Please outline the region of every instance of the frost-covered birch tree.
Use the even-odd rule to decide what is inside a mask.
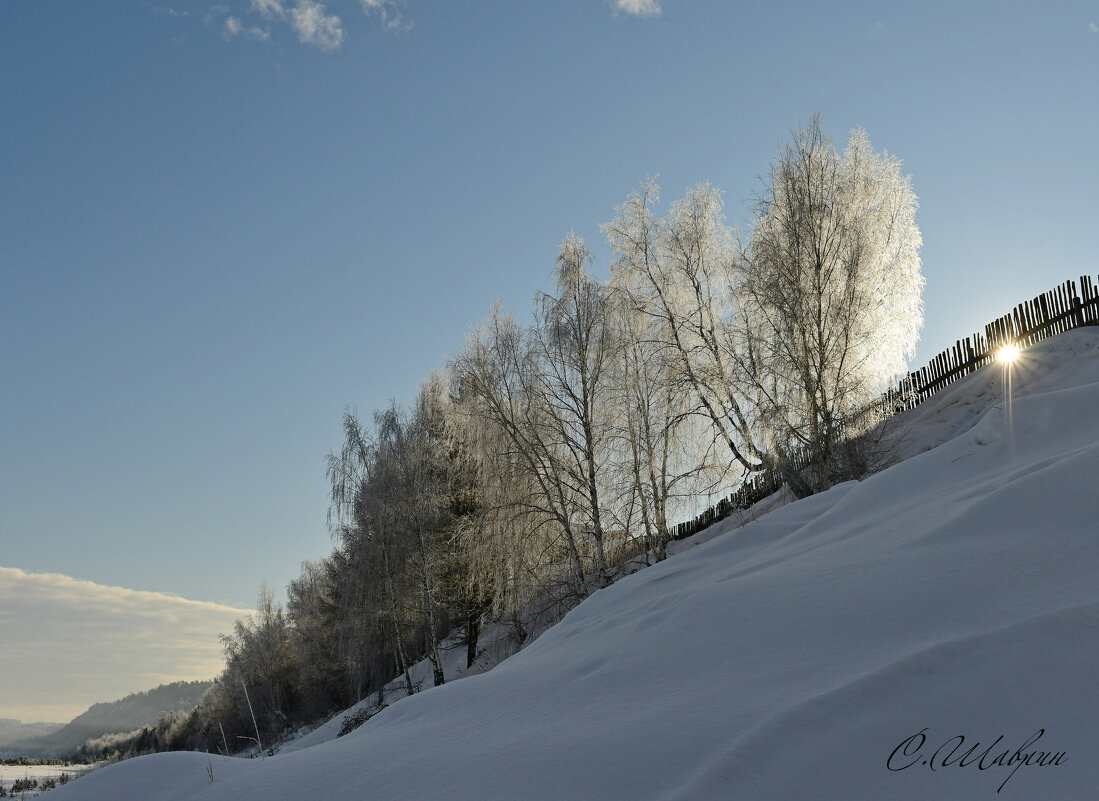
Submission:
[[[461,564],[458,579],[466,584],[461,592],[476,611],[494,614],[498,620],[510,623],[519,643],[525,640],[523,616],[526,607],[537,595],[553,589],[555,564],[547,564],[547,555],[557,550],[552,544],[559,541],[554,518],[545,513],[542,488],[530,468],[530,460],[517,451],[513,438],[486,408],[486,402],[465,386],[462,372],[456,368],[452,373],[454,402],[450,405],[452,434],[459,442],[474,473],[475,501],[469,505],[465,513],[456,517],[453,530],[454,550]]]
[[[344,610],[351,623],[362,629],[362,621],[355,618],[378,609],[386,621],[385,628],[390,634],[397,671],[403,677],[407,693],[411,695],[414,690],[409,670],[412,664],[408,650],[408,622],[404,609],[406,551],[386,494],[385,482],[380,474],[376,450],[372,437],[350,410],[344,416],[345,441],[339,454],[328,454],[327,469],[331,492],[329,523],[347,558],[341,593],[347,602]],[[376,607],[370,600],[380,586],[382,597]]]
[[[554,469],[569,491],[563,496],[569,500],[568,514],[573,527],[589,537],[594,545],[596,571],[606,578],[605,525],[606,510],[601,499],[603,467],[608,457],[610,426],[610,381],[614,344],[614,329],[610,319],[611,305],[607,287],[589,273],[593,255],[583,239],[571,232],[559,248],[555,269],[557,295],[539,294],[535,322],[531,332],[534,352],[537,399],[542,408],[544,436],[550,446]]]
[[[738,356],[738,329],[733,325],[737,312],[733,290],[735,275],[735,251],[732,233],[725,221],[720,191],[707,183],[691,188],[682,199],[673,202],[666,218],[658,218],[652,209],[659,200],[659,187],[651,178],[617,207],[614,219],[600,227],[616,256],[616,268],[637,290],[641,310],[658,322],[661,337],[682,381],[693,389],[700,408],[712,424],[714,433],[728,448],[732,458],[746,473],[759,468],[764,460],[751,414],[754,383],[743,371],[744,360]]]
[[[386,410],[375,414],[376,440],[376,475],[370,491],[377,495],[377,506],[387,518],[387,525],[403,535],[406,545],[406,571],[414,586],[414,603],[425,632],[424,649],[432,666],[434,686],[443,685],[445,678],[438,643],[443,632],[440,617],[437,573],[442,570],[436,558],[443,536],[443,517],[446,503],[445,468],[422,418],[410,418],[394,404]],[[422,409],[427,402],[422,392],[418,407]]]
[[[808,447],[816,473],[813,490],[829,486],[836,476],[837,448],[849,431],[853,415],[886,387],[890,379],[904,370],[923,322],[921,294],[924,282],[918,253],[922,240],[915,219],[917,199],[898,159],[884,152],[875,153],[865,131],[855,129],[842,153],[815,116],[777,155],[755,204],[755,221],[748,241],[742,246],[737,294],[743,309],[744,339],[749,343],[748,361],[760,392],[759,405],[779,451]]]
[[[554,524],[561,556],[567,561],[572,595],[583,595],[591,571],[606,579],[605,522],[607,516],[604,469],[610,449],[609,375],[613,357],[613,327],[609,322],[610,305],[607,288],[590,274],[591,252],[582,239],[571,234],[560,247],[554,273],[557,293],[538,295],[533,324],[526,330],[497,307],[473,334],[453,363],[462,389],[474,402],[473,408],[509,441],[507,462],[524,467],[529,481],[519,484],[538,488],[528,500],[530,513]]]
[[[612,281],[617,348],[613,382],[615,389],[615,464],[619,478],[620,511],[629,515],[627,529],[640,525],[646,547],[660,561],[665,558],[673,514],[682,511],[683,501],[708,488],[703,478],[721,473],[714,455],[715,437],[705,435],[708,423],[692,388],[678,376],[675,349],[663,338],[660,317],[647,313],[647,295],[644,285],[630,284],[637,274],[614,264]]]
[[[528,337],[513,316],[496,306],[487,318],[478,326],[453,362],[464,391],[476,399],[478,414],[482,415],[506,438],[507,446],[505,456],[512,465],[520,466],[536,492],[525,500],[528,513],[554,525],[540,525],[539,530],[550,534],[545,550],[551,559],[557,554],[566,561],[569,590],[575,596],[583,596],[587,574],[582,530],[578,528],[575,513],[579,488],[568,481],[568,473],[560,468],[560,447],[546,413],[536,353]]]
[[[492,607],[497,585],[479,572],[468,539],[461,534],[482,527],[485,521],[484,511],[488,494],[485,477],[479,472],[481,444],[467,437],[466,417],[459,408],[460,400],[455,382],[439,371],[432,371],[421,384],[412,417],[416,429],[428,453],[437,511],[431,545],[432,592],[440,606],[461,623],[467,654],[467,667],[471,667],[478,654],[478,643],[484,618]]]

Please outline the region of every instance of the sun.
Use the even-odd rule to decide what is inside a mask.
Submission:
[[[1004,363],[1011,363],[1019,356],[1020,350],[1018,346],[1014,344],[1008,344],[999,349],[996,355],[997,360]]]

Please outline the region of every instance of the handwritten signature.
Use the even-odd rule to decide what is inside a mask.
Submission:
[[[978,754],[981,742],[975,742],[965,750],[966,738],[959,734],[948,739],[938,746],[930,756],[926,756],[927,727],[901,741],[893,750],[885,763],[890,771],[901,771],[914,766],[927,767],[933,771],[948,767],[966,768],[975,765],[981,771],[997,768],[1012,768],[1010,772],[997,790],[997,794],[1022,766],[1054,767],[1062,765],[1067,760],[1067,751],[1028,750],[1044,736],[1046,729],[1040,729],[1014,750],[996,750],[1004,738],[1002,734]]]

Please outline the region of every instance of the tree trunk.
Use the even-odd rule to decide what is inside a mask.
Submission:
[[[422,527],[417,527],[418,546],[423,574],[421,585],[421,593],[427,626],[427,646],[428,656],[432,665],[434,686],[441,686],[445,681],[441,660],[438,649],[438,629],[433,600],[433,593],[425,534]]]
[[[395,654],[399,671],[404,676],[407,693],[410,697],[415,692],[410,675],[407,657],[404,650],[403,633],[400,623],[399,613],[396,596],[392,581],[388,550],[383,543],[382,550],[385,573],[385,583],[390,604],[390,614],[394,630],[396,643]]]
[[[472,668],[477,656],[477,648],[482,622],[480,612],[470,612],[467,617],[466,622],[466,633],[465,637],[467,654],[467,669]]]

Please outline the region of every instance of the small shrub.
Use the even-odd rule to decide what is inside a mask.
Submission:
[[[384,704],[380,707],[366,707],[344,718],[341,728],[337,736],[341,737],[353,731],[362,725],[368,720],[387,706]]]

